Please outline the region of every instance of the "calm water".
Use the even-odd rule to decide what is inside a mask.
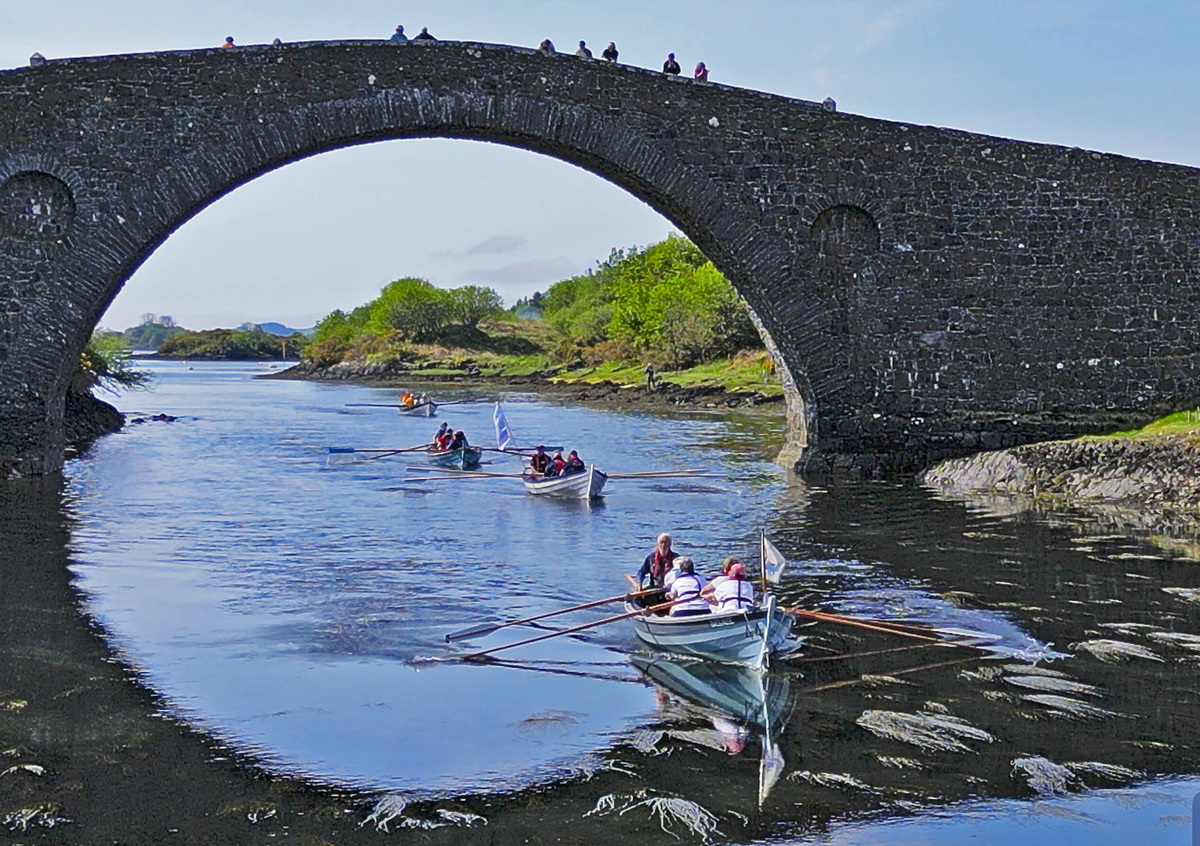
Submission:
[[[518,825],[549,794],[555,810],[546,830],[597,841],[630,838],[736,841],[800,837],[847,844],[1007,840],[1113,842],[1148,825],[1155,842],[1189,843],[1200,685],[1200,569],[1177,553],[1077,517],[940,501],[909,483],[803,484],[770,463],[782,420],[771,414],[637,415],[561,406],[518,394],[502,398],[518,442],[565,444],[610,471],[707,467],[722,476],[703,480],[612,481],[599,505],[539,501],[506,477],[420,482],[419,457],[330,464],[328,446],[403,447],[426,441],[440,422],[346,404],[393,401],[395,391],[250,379],[263,365],[155,363],[155,392],[121,397],[122,411],[177,414],[177,422],[131,425],[70,465],[68,491],[74,580],[109,641],[176,715],[281,774],[360,791],[378,805],[369,823],[457,825],[430,810],[463,793],[491,795],[489,826]],[[754,558],[760,526],[792,560],[780,593],[783,602],[871,616],[899,616],[991,634],[992,651],[954,650],[848,628],[810,628],[799,660],[779,665],[764,682],[678,663],[639,669],[632,631],[620,624],[514,651],[489,667],[437,660],[537,633],[520,627],[454,646],[444,636],[475,622],[527,615],[618,593],[663,529],[707,570],[728,553]],[[445,406],[442,416],[479,443],[495,443],[490,403]],[[572,624],[620,611],[611,606],[563,618]],[[513,473],[516,461],[499,455],[484,470]],[[763,770],[779,779],[760,797]],[[482,399],[448,390],[439,399]]]

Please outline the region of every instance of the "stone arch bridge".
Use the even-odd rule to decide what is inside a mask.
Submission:
[[[519,48],[462,42],[402,46],[381,42],[329,42],[53,61],[0,73],[0,472],[7,476],[54,472],[62,465],[64,396],[80,353],[97,321],[129,276],[168,235],[213,200],[270,170],[323,151],[390,138],[447,137],[497,142],[560,158],[617,184],[667,217],[708,255],[749,303],[774,354],[788,392],[791,463],[916,466],[935,456],[1132,424],[1160,413],[1200,405],[1200,298],[1194,269],[1200,261],[1199,171],[1084,151],[871,119],[825,110],[819,104]]]

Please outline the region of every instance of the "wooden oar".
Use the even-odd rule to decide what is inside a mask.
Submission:
[[[507,474],[470,470],[452,470],[449,475],[441,476],[415,477],[405,480],[410,482],[419,484],[449,481],[460,481],[464,479],[507,478],[520,478],[520,474]]]
[[[606,474],[609,479],[654,479],[677,478],[722,478],[726,474],[694,470],[684,470],[682,471],[656,471],[625,473],[610,473]]]
[[[647,615],[657,611],[667,609],[684,600],[678,599],[645,608],[612,616],[590,623],[584,624],[528,639],[471,653],[462,657],[463,660],[474,660],[496,652],[530,644],[552,638],[570,634],[640,615]]]
[[[407,468],[410,473],[438,473],[460,475],[465,471],[456,468],[431,465],[411,465]],[[521,478],[524,474],[519,473],[498,473],[487,471],[481,471],[467,470],[474,475],[511,478]],[[494,462],[485,462],[490,466]]]
[[[524,624],[575,611],[587,609],[619,601],[644,595],[656,591],[641,591],[636,593],[619,595],[574,606],[502,623],[485,625],[445,635],[446,642],[479,636],[507,627]]]
[[[365,448],[343,447],[328,447],[327,449],[330,454],[351,454],[358,453],[371,454],[388,453],[390,454],[423,450],[427,450],[429,446],[428,442],[417,446],[402,448]]]
[[[854,618],[794,607],[780,609],[799,616],[870,630],[931,642],[939,642],[945,639],[895,628],[887,627],[870,623]]]

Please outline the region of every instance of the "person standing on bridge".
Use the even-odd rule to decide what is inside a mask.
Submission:
[[[227,36],[222,46],[223,49],[232,49],[235,47],[234,40],[233,36]]]
[[[539,51],[546,55],[553,55],[556,51],[554,46],[550,39],[544,39],[539,46]]]
[[[602,53],[602,59],[611,63],[615,63],[618,58],[618,51],[614,41],[609,43],[609,44]]]
[[[390,37],[389,41],[395,43],[402,44],[406,44],[409,40],[405,34],[403,25],[397,25],[394,34]]]
[[[419,33],[411,40],[414,42],[435,42],[438,40],[429,33],[427,27],[422,27]]]
[[[578,48],[575,54],[579,58],[587,60],[591,60],[593,57],[592,51],[587,47],[585,41],[581,40],[578,43]]]
[[[699,62],[695,68],[694,73],[694,80],[708,82],[708,70],[704,62]]]
[[[662,70],[664,74],[677,75],[681,73],[681,68],[675,57],[673,52],[668,54],[666,61],[664,62]]]

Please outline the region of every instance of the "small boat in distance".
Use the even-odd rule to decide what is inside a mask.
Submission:
[[[593,464],[584,471],[549,477],[527,472],[522,476],[522,481],[527,491],[532,495],[577,499],[590,499],[599,498],[608,477]]]
[[[483,449],[476,447],[461,447],[463,448],[442,450],[436,449],[429,449],[427,453],[430,463],[437,466],[465,470],[475,469],[480,465]]]
[[[416,403],[412,405],[399,405],[400,413],[408,416],[425,417],[435,417],[437,412],[438,403],[430,399],[429,401]]]

